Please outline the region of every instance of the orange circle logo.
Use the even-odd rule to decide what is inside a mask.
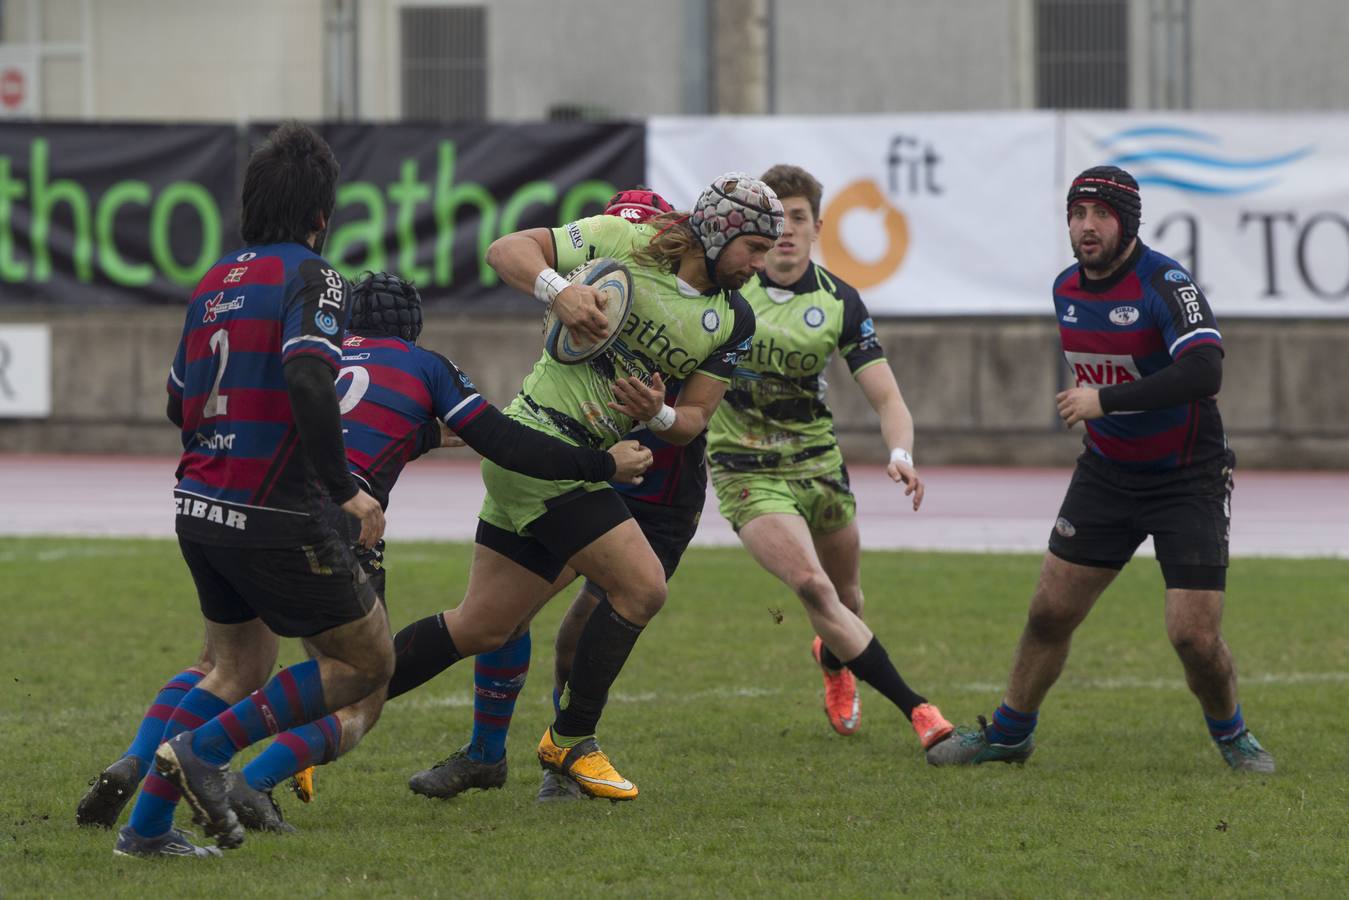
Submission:
[[[823,221],[819,240],[820,250],[827,267],[860,291],[885,282],[897,272],[906,256],[909,242],[909,234],[906,217],[888,201],[877,184],[870,180],[860,180],[850,184],[834,196],[823,213]],[[887,242],[885,252],[881,258],[873,262],[860,260],[844,245],[841,227],[843,217],[855,209],[883,212]]]

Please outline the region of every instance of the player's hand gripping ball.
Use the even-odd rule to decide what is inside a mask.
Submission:
[[[608,320],[607,336],[601,341],[592,343],[574,336],[569,328],[558,318],[554,304],[549,306],[544,322],[544,338],[546,352],[560,363],[570,365],[584,363],[607,350],[617,338],[631,308],[633,288],[631,274],[625,265],[613,258],[602,257],[587,262],[573,270],[566,278],[572,283],[589,285],[600,291],[606,298],[604,312]]]

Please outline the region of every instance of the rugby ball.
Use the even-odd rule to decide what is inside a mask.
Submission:
[[[570,365],[585,363],[607,350],[617,338],[631,308],[633,288],[631,274],[624,264],[613,258],[601,257],[582,264],[567,275],[567,280],[573,284],[586,284],[594,287],[606,297],[605,313],[608,319],[608,333],[605,339],[593,343],[573,335],[568,327],[558,318],[552,304],[545,315],[544,336],[546,353],[561,364]]]

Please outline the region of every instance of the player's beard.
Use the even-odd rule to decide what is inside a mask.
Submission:
[[[1117,234],[1112,241],[1107,241],[1098,235],[1095,236],[1099,245],[1099,250],[1092,253],[1090,260],[1085,256],[1080,246],[1081,240],[1072,244],[1073,255],[1084,268],[1096,270],[1107,268],[1116,259],[1119,254],[1122,235]]]

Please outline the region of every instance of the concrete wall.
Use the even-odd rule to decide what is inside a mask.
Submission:
[[[1041,318],[989,320],[961,319],[880,321],[877,328],[918,427],[916,454],[920,464],[1060,465],[1069,463],[1078,452],[1081,430],[1066,434],[1058,424],[1052,398],[1066,378],[1053,321]],[[176,430],[163,418],[167,369],[182,327],[181,311],[160,309],[109,312],[93,309],[58,315],[39,309],[10,307],[2,318],[5,322],[48,321],[53,325],[54,416],[46,421],[0,420],[0,452],[175,453],[181,450]],[[1349,468],[1349,401],[1342,386],[1349,383],[1349,320],[1301,322],[1248,320],[1223,323],[1227,359],[1220,403],[1230,438],[1245,466],[1287,468]],[[492,319],[431,314],[422,342],[456,359],[490,400],[504,406],[540,353],[539,321],[535,318]],[[828,373],[831,401],[844,450],[853,461],[879,461],[885,452],[870,408],[837,360]]]
[[[40,0],[41,36],[87,47],[88,72],[79,56],[49,59],[43,74],[48,116],[111,119],[226,121],[322,118],[330,77],[323,66],[327,28],[325,0]],[[744,10],[767,39],[741,42],[772,47],[768,112],[807,114],[1016,109],[1034,106],[1035,0],[774,0],[773,4],[722,0],[715,10]],[[488,115],[495,119],[540,119],[558,103],[600,108],[617,117],[704,113],[717,74],[709,60],[731,51],[742,30],[714,27],[707,0],[565,0],[479,0],[487,14]],[[1343,48],[1349,41],[1349,6],[1342,0],[1194,0],[1188,62],[1192,108],[1202,110],[1283,110],[1344,109],[1349,92],[1349,66],[1343,65]],[[356,85],[360,119],[397,120],[401,107],[399,13],[406,5],[471,4],[469,0],[361,0],[356,6]],[[1166,43],[1153,23],[1158,0],[1131,0],[1129,9],[1130,107],[1148,108]],[[28,33],[25,2],[0,4],[6,35],[21,42]]]

